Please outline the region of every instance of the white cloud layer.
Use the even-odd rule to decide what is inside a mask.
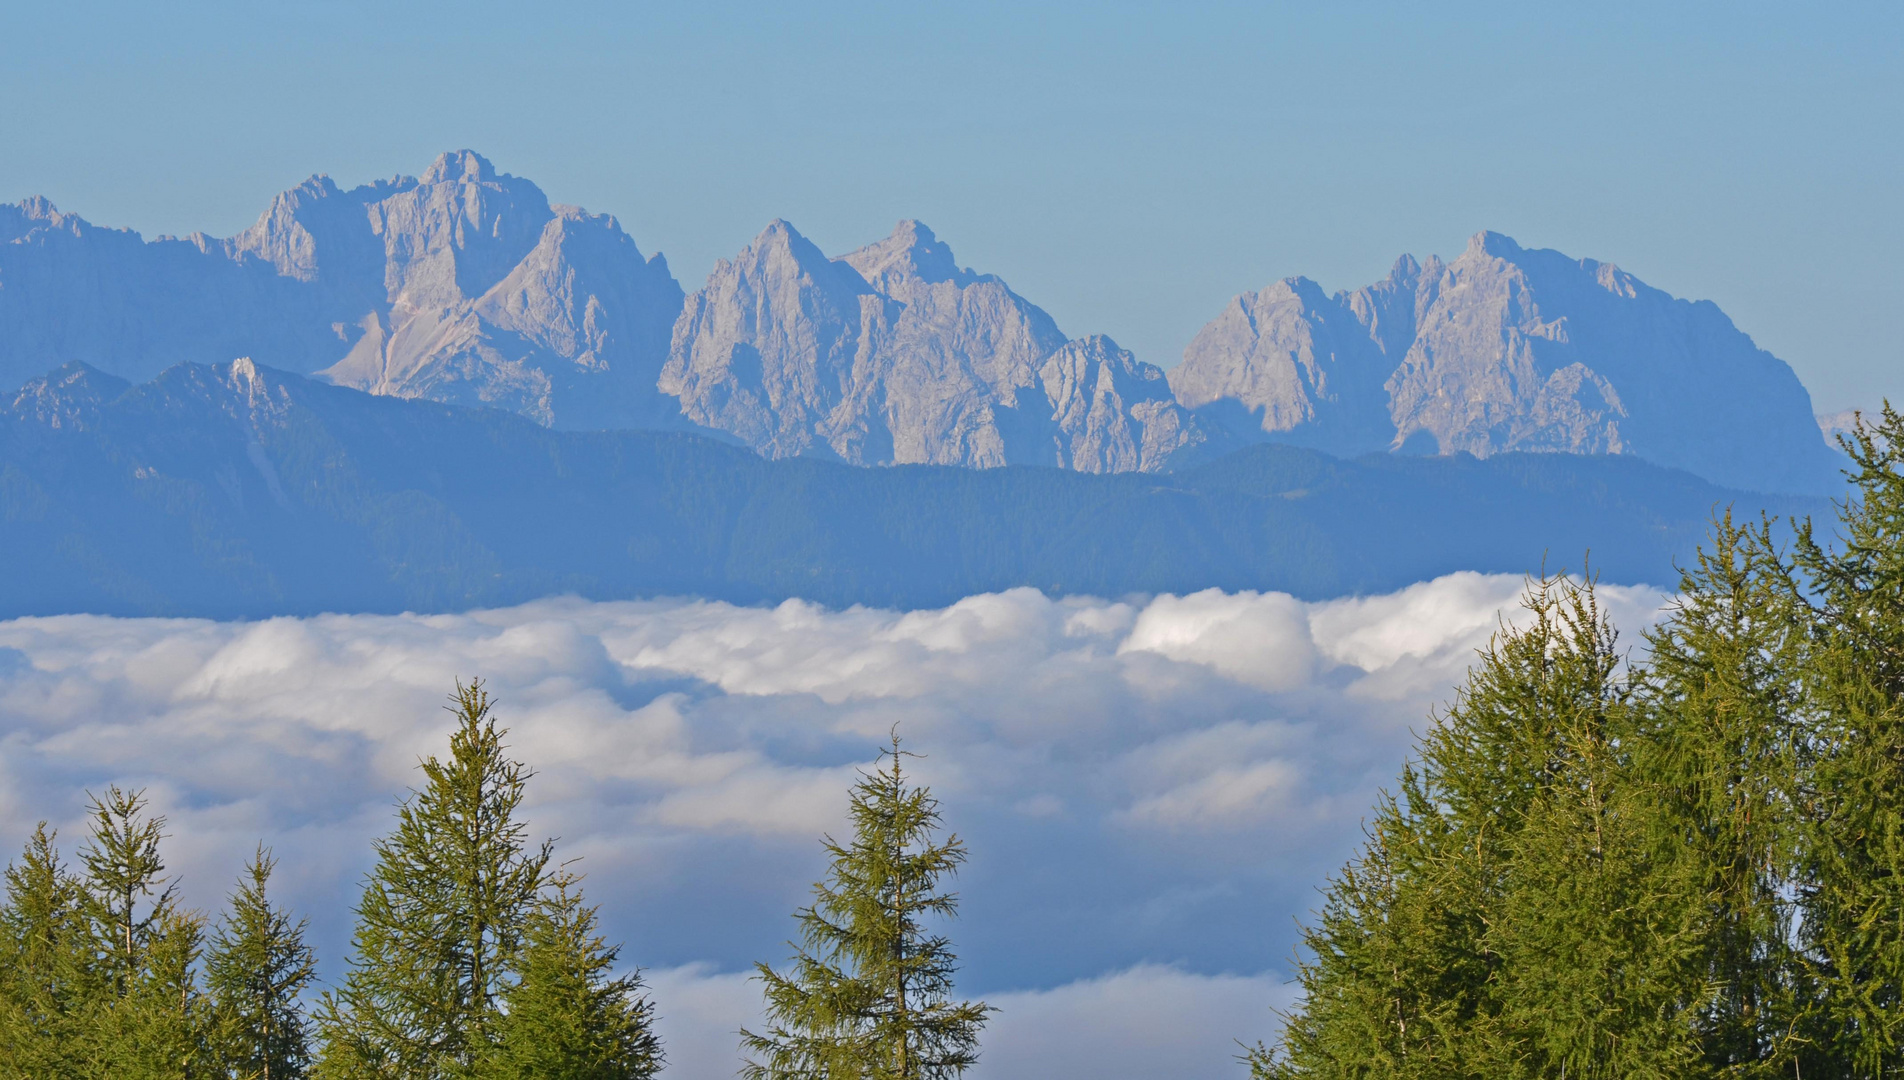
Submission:
[[[37,818],[50,818],[73,848],[86,790],[110,783],[145,787],[173,827],[168,853],[191,901],[214,908],[258,838],[280,854],[283,895],[311,917],[327,974],[338,972],[359,876],[420,756],[440,751],[452,721],[439,707],[455,679],[481,675],[500,699],[514,751],[539,771],[530,791],[533,826],[580,863],[627,960],[649,966],[677,1077],[732,1076],[735,1032],[758,1005],[746,966],[785,958],[793,911],[823,868],[816,838],[842,826],[845,788],[894,723],[922,758],[916,766],[971,849],[954,936],[965,964],[962,988],[1000,1005],[979,1077],[1239,1076],[1235,1044],[1271,1034],[1297,918],[1312,906],[1316,887],[1352,848],[1370,801],[1521,589],[1520,579],[1461,573],[1384,596],[1306,604],[1278,594],[1206,592],[1139,603],[1047,598],[1031,589],[972,597],[939,611],[828,610],[794,601],[766,610],[702,602],[588,603],[567,598],[453,616],[336,616],[243,623],[64,616],[0,623],[0,839],[16,848]],[[1655,590],[1606,588],[1602,595],[1629,634],[1653,618],[1663,599]]]

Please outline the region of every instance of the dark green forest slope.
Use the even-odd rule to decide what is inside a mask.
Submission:
[[[510,414],[365,395],[239,362],[220,366],[182,365],[139,387],[78,364],[26,385],[0,417],[0,617],[62,612],[229,617],[338,611],[460,610],[566,592],[599,599],[688,594],[754,604],[799,596],[830,605],[930,606],[1014,585],[1105,596],[1207,588],[1283,590],[1308,599],[1386,590],[1455,570],[1520,572],[1592,558],[1604,581],[1665,583],[1695,548],[1715,507],[1806,515],[1824,501],[1741,494],[1631,458],[1511,454],[1488,459],[1375,456],[1348,461],[1293,447],[1260,444],[1179,474],[1094,476],[1046,468],[854,467],[817,460],[765,461],[741,448],[678,432],[553,432]]]

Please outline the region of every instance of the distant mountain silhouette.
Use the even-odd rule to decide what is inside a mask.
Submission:
[[[34,197],[0,212],[0,386],[13,387],[59,363],[78,360],[137,382],[180,362],[253,361],[382,395],[504,408],[558,429],[700,429],[774,457],[819,457],[853,464],[1050,465],[1086,472],[1169,471],[1260,441],[1288,442],[1338,453],[1490,454],[1523,451],[1634,455],[1739,489],[1809,493],[1836,489],[1835,454],[1820,437],[1807,393],[1786,364],[1755,346],[1713,303],[1679,301],[1614,267],[1480,233],[1452,263],[1403,257],[1385,282],[1332,296],[1300,277],[1236,298],[1195,337],[1169,376],[1098,334],[1074,337],[996,277],[960,267],[949,247],[920,222],[902,221],[888,238],[834,258],[778,220],[688,296],[658,255],[645,257],[615,219],[549,203],[540,189],[467,150],[441,155],[419,178],[399,176],[346,191],[319,175],[278,196],[254,226],[234,237],[143,240],[132,231],[97,228]]]
[[[1838,456],[1818,435],[1808,394],[1787,364],[1757,347],[1713,303],[1677,300],[1609,264],[1520,247],[1505,236],[1483,232],[1451,263],[1402,257],[1385,282],[1329,297],[1313,282],[1295,277],[1238,298],[1198,334],[1169,378],[1180,402],[1243,437],[1271,437],[1348,454],[1378,451],[1491,454],[1516,450],[1637,455],[1733,486],[1778,491],[1830,491],[1838,482]]]

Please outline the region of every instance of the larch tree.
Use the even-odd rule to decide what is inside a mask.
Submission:
[[[967,859],[957,835],[935,840],[941,821],[937,802],[925,788],[907,785],[900,742],[896,733],[880,766],[856,783],[850,794],[851,841],[824,840],[832,864],[825,880],[815,885],[815,903],[795,913],[801,933],[790,970],[785,975],[763,962],[756,970],[764,989],[767,1025],[761,1033],[742,1031],[748,1080],[939,1080],[958,1076],[978,1059],[980,1033],[991,1009],[982,1002],[953,1000],[956,960],[949,939],[928,924],[956,915],[957,897],[941,887]]]
[[[90,980],[90,936],[84,918],[85,895],[81,881],[62,863],[52,833],[42,821],[29,839],[19,861],[6,868],[6,905],[0,909],[0,1076],[10,1080],[55,1076],[74,1076],[83,1074],[83,1039],[86,1011],[95,990]]]
[[[1862,422],[1842,444],[1851,458],[1855,495],[1839,506],[1837,537],[1821,541],[1807,522],[1800,527],[1794,557],[1810,607],[1803,678],[1808,706],[1816,713],[1809,732],[1815,759],[1800,799],[1807,823],[1798,888],[1802,903],[1798,931],[1819,986],[1811,1039],[1832,1051],[1833,1066],[1847,1076],[1888,1076],[1904,1071],[1904,418],[1887,404],[1874,424]]]
[[[296,1080],[306,1074],[310,1059],[310,1025],[300,997],[315,977],[315,956],[303,939],[306,924],[270,901],[266,890],[277,861],[260,844],[231,898],[229,908],[211,941],[205,965],[206,985],[215,1016],[214,1052],[221,1075],[236,1080]]]
[[[1592,586],[1559,577],[1540,580],[1529,589],[1522,626],[1504,628],[1483,652],[1451,707],[1420,741],[1420,761],[1404,771],[1398,795],[1382,797],[1364,849],[1327,887],[1320,917],[1306,932],[1298,976],[1304,996],[1278,1044],[1250,1054],[1258,1078],[1677,1076],[1697,1056],[1689,1018],[1706,1004],[1696,939],[1702,910],[1695,875],[1654,825],[1659,803],[1632,771],[1626,738],[1634,723],[1631,681]]]
[[[91,830],[81,855],[90,946],[84,1075],[130,1080],[184,1080],[205,1074],[207,1063],[205,1004],[194,978],[203,943],[203,919],[179,906],[158,848],[164,838],[165,818],[147,814],[143,793],[112,787],[91,802]]]
[[[542,901],[527,919],[513,984],[505,992],[506,1009],[494,1046],[476,1071],[482,1080],[650,1080],[664,1064],[660,1042],[653,1029],[653,1006],[644,996],[638,971],[618,976],[612,972],[620,949],[607,943],[598,931],[597,909],[584,903],[579,878],[562,872],[553,877]]]
[[[420,763],[425,783],[399,806],[396,831],[375,843],[376,862],[363,891],[348,970],[341,984],[324,996],[317,1019],[324,1042],[316,1072],[326,1078],[401,1076],[408,1080],[434,1080],[467,1075],[490,1049],[524,930],[544,885],[551,844],[531,845],[518,815],[530,771],[507,755],[491,699],[478,680],[456,688],[449,709],[458,719],[447,761],[431,757]]]
[[[1636,766],[1663,804],[1657,821],[1700,879],[1697,884],[1707,908],[1700,940],[1700,979],[1711,990],[1707,1006],[1693,1021],[1705,1074],[1730,1077],[1826,1076],[1832,1073],[1807,1031],[1816,1005],[1816,982],[1796,942],[1798,895],[1795,885],[1806,817],[1808,775],[1815,764],[1814,718],[1802,674],[1809,649],[1809,609],[1790,562],[1780,552],[1770,520],[1741,525],[1728,512],[1715,520],[1712,537],[1685,571],[1667,616],[1647,635],[1648,653],[1635,749]]]

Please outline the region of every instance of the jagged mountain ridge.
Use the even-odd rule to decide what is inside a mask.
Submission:
[[[181,362],[254,357],[258,362],[381,393],[508,408],[546,424],[585,427],[667,424],[678,412],[653,389],[683,293],[660,256],[644,257],[614,218],[550,203],[534,184],[500,173],[481,155],[463,151],[440,156],[420,178],[399,177],[346,190],[318,175],[279,195],[254,225],[229,240],[161,237],[147,244],[136,232],[95,227],[36,198],[0,212],[0,371],[13,386],[57,363],[75,360],[139,381]]]
[[[1206,421],[1246,437],[1273,438],[1349,454],[1394,450],[1486,456],[1511,450],[1635,455],[1739,488],[1824,492],[1837,483],[1836,456],[1817,435],[1808,393],[1785,362],[1760,349],[1711,302],[1678,300],[1607,263],[1521,247],[1505,236],[1483,231],[1452,261],[1400,259],[1384,282],[1331,296],[1308,279],[1292,278],[1237,298],[1198,334],[1168,378],[1179,400]]]
[[[1161,469],[1181,451],[1198,449],[1205,440],[1195,420],[1171,400],[1161,368],[1142,363],[1101,335],[1069,342],[1048,315],[994,277],[958,267],[949,248],[917,221],[903,221],[887,239],[831,259],[784,221],[775,221],[734,259],[718,262],[704,288],[687,299],[659,385],[696,424],[730,433],[768,457],[821,456],[857,464],[1054,465],[1090,472]]]
[[[780,220],[686,295],[659,254],[645,257],[613,218],[551,203],[536,186],[462,150],[440,156],[420,178],[396,177],[346,191],[319,175],[278,196],[254,226],[227,240],[159,238],[92,226],[38,198],[0,209],[0,373],[10,386],[71,359],[140,381],[176,363],[241,357],[380,394],[505,408],[559,428],[696,428],[741,442],[768,457],[817,456],[858,464],[1050,465],[1083,471],[1156,471],[1195,463],[1251,441],[1286,441],[1348,455],[1377,451],[1486,455],[1517,450],[1634,454],[1741,488],[1815,492],[1835,486],[1835,459],[1810,419],[1808,397],[1786,364],[1755,346],[1712,303],[1678,301],[1611,266],[1479,233],[1455,261],[1401,259],[1384,282],[1332,296],[1299,277],[1238,297],[1198,333],[1168,376],[1097,334],[1074,338],[998,278],[960,267],[945,244],[916,221],[852,253],[830,258]]]

